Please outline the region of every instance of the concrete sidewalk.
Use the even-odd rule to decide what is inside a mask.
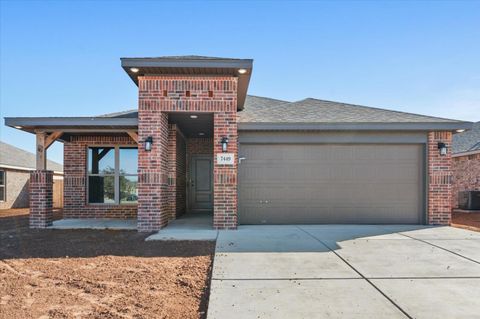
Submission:
[[[480,307],[480,233],[448,227],[352,225],[309,225],[305,226],[243,226],[237,231],[220,231],[217,241],[208,312],[208,319],[219,318],[477,318]]]

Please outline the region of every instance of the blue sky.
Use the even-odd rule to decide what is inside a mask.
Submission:
[[[443,1],[407,2],[352,2],[253,2],[201,2],[109,1],[101,2],[71,1],[2,1],[0,17],[0,116],[76,116],[102,114],[136,107],[137,88],[120,67],[120,57],[132,57],[192,54],[255,59],[249,94],[292,100],[310,97],[361,104],[410,112],[475,121],[480,121],[480,2]],[[33,152],[35,136],[2,126],[0,139]],[[49,151],[48,158],[62,162],[62,146],[57,143]]]

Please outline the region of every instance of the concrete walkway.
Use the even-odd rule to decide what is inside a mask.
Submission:
[[[64,219],[58,220],[53,222],[53,225],[48,227],[50,229],[88,229],[103,230],[107,229],[114,230],[137,230],[137,219],[110,219],[106,218],[98,219],[88,218],[90,219]]]
[[[478,318],[480,306],[480,233],[449,227],[346,225],[311,225],[307,226],[241,226],[238,231],[220,231],[217,241],[208,311],[208,318],[414,318]]]
[[[177,240],[189,240],[212,241],[216,239],[219,231],[213,229],[212,222],[213,217],[211,213],[192,213],[184,215],[177,219],[170,222],[167,226],[151,236],[147,237],[146,241],[155,240],[162,240],[166,241]]]

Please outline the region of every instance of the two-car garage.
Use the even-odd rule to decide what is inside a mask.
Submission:
[[[358,133],[354,134],[336,133],[319,134],[307,133],[249,133],[240,134],[240,148],[239,155],[242,159],[239,168],[239,224],[306,224],[319,223],[336,224],[417,224],[424,223],[425,199],[424,195],[425,167],[425,147],[426,135],[419,133],[397,135],[393,133]]]

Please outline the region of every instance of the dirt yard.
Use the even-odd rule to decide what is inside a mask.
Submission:
[[[142,318],[205,318],[208,301],[208,293],[214,247],[214,242],[144,242],[146,235],[132,231],[38,230],[28,230],[28,211],[24,210],[0,211],[0,318]],[[62,212],[56,212],[56,218],[60,217]]]
[[[476,213],[453,213],[452,216],[452,226],[462,228],[468,229],[476,231],[480,231],[480,212]]]

